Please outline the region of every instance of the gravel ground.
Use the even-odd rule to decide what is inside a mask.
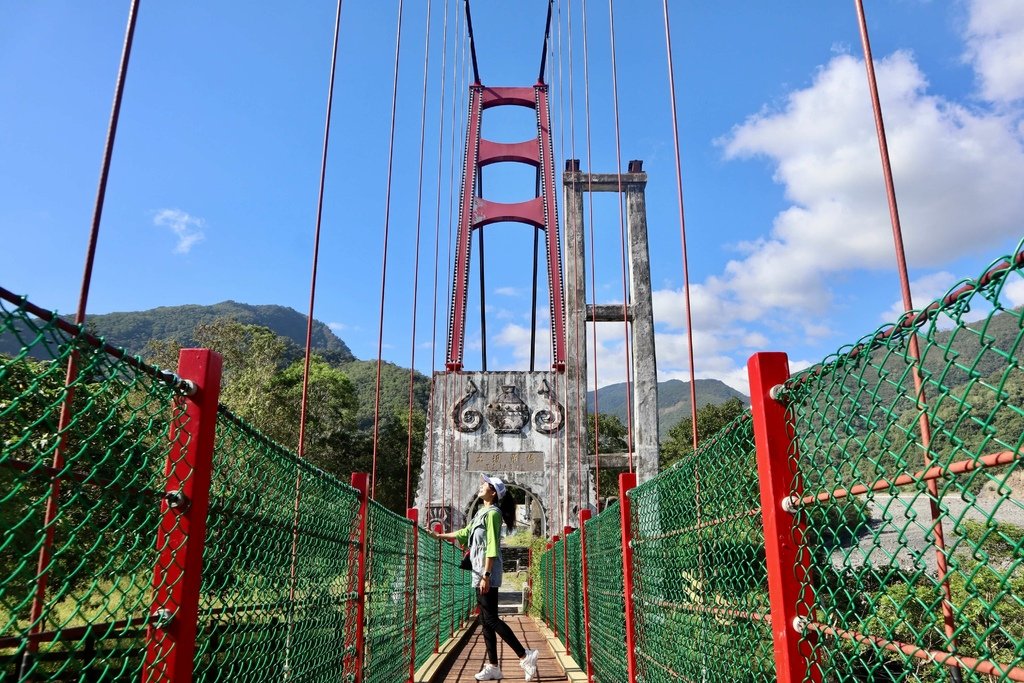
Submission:
[[[859,544],[835,551],[832,555],[833,563],[838,567],[847,564],[856,568],[867,562],[877,566],[896,564],[904,568],[910,568],[924,564],[929,572],[936,571],[936,555],[934,547],[929,499],[925,495],[911,496],[874,495],[867,503],[871,513],[872,532],[862,535]],[[961,555],[970,552],[971,545],[961,541],[954,529],[960,520],[972,520],[983,523],[990,514],[993,521],[1000,525],[1003,533],[1012,536],[1024,530],[1024,502],[1020,497],[1006,498],[987,496],[972,505],[960,498],[945,497],[940,504],[947,550]]]

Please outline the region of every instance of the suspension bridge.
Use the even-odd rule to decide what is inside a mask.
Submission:
[[[526,645],[542,650],[538,680],[625,683],[665,681],[1024,681],[1024,504],[1021,499],[1024,382],[1019,361],[1024,313],[1011,302],[1024,272],[1024,243],[926,306],[915,308],[909,294],[899,220],[863,7],[857,6],[906,313],[795,374],[784,352],[758,352],[748,362],[751,408],[713,434],[701,435],[692,394],[693,450],[667,469],[657,469],[656,382],[642,163],[611,173],[584,172],[574,160],[556,176],[546,73],[553,1],[549,4],[538,82],[516,87],[486,85],[477,65],[469,3],[464,4],[471,68],[444,370],[433,373],[420,482],[413,501],[412,453],[407,454],[406,515],[377,502],[376,441],[372,469],[343,481],[309,464],[303,452],[318,257],[314,251],[298,449],[275,442],[220,403],[224,359],[211,349],[183,349],[176,370],[160,369],[88,332],[85,322],[89,283],[139,2],[132,1],[78,310],[73,322],[16,292],[0,292],[0,502],[0,681],[471,681],[483,658],[472,612],[476,602],[457,547],[428,532],[459,527],[476,505],[464,482],[490,470],[529,495],[547,541],[527,558],[522,614],[508,617]],[[549,367],[517,371],[488,368],[484,343],[479,371],[467,368],[465,339],[473,236],[482,259],[484,227],[509,221],[533,228],[535,285],[531,348],[536,347],[538,255],[546,257],[551,346]],[[587,447],[587,325],[610,321],[622,324],[629,371],[628,452],[603,459]],[[584,194],[617,192],[623,229],[623,306],[603,308],[587,302]],[[535,171],[534,198],[512,205],[485,198],[483,169],[498,163],[524,164]],[[524,143],[496,143],[481,135],[484,112],[507,106],[535,111],[536,127]],[[598,491],[601,462],[623,469],[608,505]],[[319,185],[322,210],[334,78],[332,72]],[[665,1],[664,26],[674,103],[669,8]],[[686,270],[681,174],[677,174],[679,222]],[[558,189],[564,193],[565,247],[558,212]],[[486,324],[480,269],[481,328]],[[332,65],[337,62],[339,2]]]

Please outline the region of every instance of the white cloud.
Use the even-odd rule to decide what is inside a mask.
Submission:
[[[513,287],[499,287],[494,290],[497,295],[502,296],[509,297],[513,297],[517,298],[522,296],[523,292],[519,288]]]
[[[967,47],[965,58],[974,67],[979,85],[980,96],[991,102],[1006,104],[1024,99],[1024,4],[1017,0],[971,0],[969,7],[969,18],[966,33]]]
[[[956,276],[949,272],[941,271],[920,278],[910,283],[911,292],[914,308],[920,310],[946,294],[951,286],[957,281]],[[881,314],[880,318],[883,322],[892,323],[896,322],[905,311],[902,298],[893,302],[890,308]]]
[[[335,332],[341,332],[349,330],[350,328],[347,324],[339,322],[329,322],[327,324],[330,329]]]
[[[1015,308],[1020,306],[1024,306],[1024,278],[1018,276],[1014,276],[1003,286],[1002,293],[1002,297],[1008,302],[1010,306]]]
[[[155,226],[169,228],[175,235],[178,241],[173,253],[182,254],[187,254],[195,244],[203,240],[205,236],[203,230],[205,226],[205,220],[191,215],[178,209],[159,209],[152,220]]]

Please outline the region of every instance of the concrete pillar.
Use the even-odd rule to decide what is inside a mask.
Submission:
[[[587,387],[586,286],[586,262],[583,194],[585,187],[578,160],[569,160],[563,179],[564,189],[566,276],[566,385],[565,391],[567,416],[566,449],[567,470],[572,473],[569,478],[573,487],[579,486],[576,463],[584,463],[583,481],[585,504],[590,503],[589,460],[587,452]],[[569,488],[569,499],[575,499],[577,488]],[[577,515],[571,515],[570,525],[578,524]]]
[[[631,161],[629,165],[629,182],[626,186],[627,224],[630,262],[631,325],[633,349],[633,382],[634,453],[637,458],[637,481],[642,483],[655,476],[659,467],[659,443],[656,357],[645,198],[646,174],[642,172],[642,161]]]

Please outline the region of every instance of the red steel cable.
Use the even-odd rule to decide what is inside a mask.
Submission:
[[[686,239],[681,163],[680,142],[675,86],[673,58],[668,0],[663,0],[663,10],[668,70],[670,103],[671,107],[676,173],[676,178],[682,258],[685,310],[688,344],[692,430],[692,442],[695,453],[698,446],[698,432],[697,405],[695,385],[695,369],[693,345],[693,334]]]
[[[588,215],[587,219],[589,230],[591,260],[590,258],[591,294],[596,299],[596,262],[594,217],[592,183],[592,146],[589,77],[589,48],[587,14],[587,4],[584,0],[582,4],[582,16],[584,63],[585,119],[588,177]],[[600,460],[599,391],[597,317],[592,320],[593,348],[593,370],[595,393],[594,427],[595,489],[596,498],[600,501]]]
[[[855,0],[870,93],[889,208],[895,252],[904,308],[907,313],[914,310],[907,269],[905,251],[883,118],[865,14],[862,0]],[[938,488],[936,480],[928,480],[927,485],[930,509],[935,537],[937,578],[942,587],[944,595],[942,608],[945,631],[952,650],[956,650],[955,627],[943,526],[938,505]],[[909,351],[913,362],[912,369],[916,398],[920,412],[919,423],[925,466],[930,468],[932,460],[930,448],[931,432],[927,408],[927,401],[920,372],[921,359],[916,330],[911,330],[909,337]],[[955,680],[959,678],[959,669],[954,668],[950,671]]]
[[[80,327],[84,325],[101,220],[126,79],[139,9],[139,0],[132,0],[130,7],[117,78],[113,103],[105,141],[104,152],[89,236],[87,251],[75,320],[75,324]],[[30,611],[31,633],[38,633],[43,627],[42,613],[44,608],[51,558],[61,481],[59,477],[53,477],[45,509],[42,528],[46,530],[44,541],[39,551],[36,576],[36,588]],[[77,351],[72,351],[68,359],[65,381],[65,394],[60,413],[57,431],[59,442],[53,456],[52,468],[59,471],[64,469],[64,453],[67,446],[66,433],[72,418],[71,411],[74,398],[74,385],[78,378]],[[28,651],[23,655],[21,676],[27,676],[32,668],[31,656],[38,650],[38,640],[30,639]]]
[[[315,227],[308,315],[307,318],[304,365],[301,399],[299,432],[297,454],[301,459],[304,455],[304,442],[307,412],[309,375],[311,356],[311,344],[318,265],[318,260],[325,190],[325,184],[330,135],[330,129],[339,39],[341,13],[343,0],[338,0],[332,49],[332,58],[329,79],[321,159]]]
[[[413,434],[413,419],[415,372],[416,326],[418,295],[419,259],[422,218],[423,168],[424,163],[427,93],[429,71],[431,0],[427,0],[425,49],[421,111],[420,143],[417,188],[417,201],[413,290],[413,302],[411,318],[411,345],[408,402],[406,495],[405,502],[406,509],[410,508],[411,482],[411,469]]]
[[[445,0],[443,12],[443,34],[440,94],[438,109],[439,115],[438,119],[437,176],[435,205],[436,209],[434,241],[435,245],[434,254],[432,330],[431,349],[431,389],[429,398],[427,419],[428,435],[432,435],[433,409],[436,363],[438,271],[439,267],[440,228],[442,163],[444,135],[444,116],[448,39],[448,21],[449,1]],[[433,480],[434,438],[427,436],[427,486],[425,506],[431,505],[433,498]]]
[[[321,232],[326,173],[330,135],[330,127],[338,49],[342,6],[343,0],[338,0],[334,30],[320,169],[317,208],[315,225],[309,305],[307,320],[297,454],[300,459],[304,457],[305,431],[307,418],[309,375],[311,359],[311,343],[317,276],[319,248]],[[296,470],[290,569],[289,603],[285,649],[285,666],[287,671],[290,660],[297,572],[302,474],[301,468]]]
[[[613,0],[608,1],[613,104],[615,137],[618,201],[623,294],[623,319],[625,368],[626,374],[627,447],[628,471],[633,473],[633,452],[634,448],[633,423],[631,356],[629,317],[628,311],[629,297],[627,277],[628,271],[626,252],[626,240],[625,221],[623,212],[621,148],[618,95],[617,86],[617,71]]]
[[[389,138],[389,153],[384,218],[384,226],[380,296],[377,360],[375,387],[373,444],[370,489],[370,497],[375,499],[376,470],[379,436],[380,398],[385,299],[387,276],[387,263],[390,221],[390,209],[394,154],[395,127],[399,76],[402,19],[404,0],[398,0],[398,9],[392,102]]]

